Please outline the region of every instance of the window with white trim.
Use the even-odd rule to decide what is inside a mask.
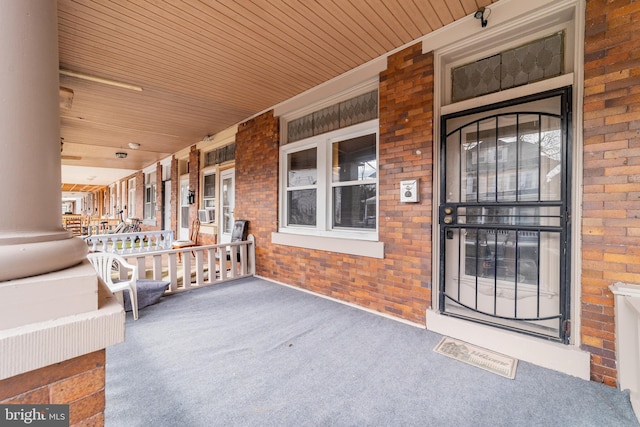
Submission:
[[[377,240],[378,182],[377,174],[378,164],[378,119],[315,136],[282,146],[280,163],[281,167],[281,231],[303,234],[309,234],[368,240]]]
[[[145,188],[144,219],[156,219],[156,172],[151,173],[145,174]]]
[[[136,215],[135,211],[136,203],[135,199],[136,193],[136,182],[135,178],[128,179],[128,187],[127,214],[129,218],[134,218]]]
[[[215,216],[216,208],[216,172],[206,172],[203,177],[203,206],[207,213],[208,217],[213,221],[210,222],[215,222],[216,214]]]

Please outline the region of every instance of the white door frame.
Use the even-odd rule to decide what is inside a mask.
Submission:
[[[189,174],[186,175],[182,175],[179,180],[179,187],[178,210],[178,222],[177,226],[178,230],[178,240],[189,240],[189,217],[188,213],[189,209],[188,199],[189,183]],[[186,210],[186,220],[183,216]],[[183,226],[186,224],[186,227]]]
[[[219,227],[219,243],[227,243],[231,241],[231,235],[235,219],[234,215],[235,203],[235,168],[220,171],[220,190]]]
[[[167,180],[163,182],[163,192],[164,198],[163,203],[164,219],[163,230],[170,230],[171,228],[171,184],[171,180]]]

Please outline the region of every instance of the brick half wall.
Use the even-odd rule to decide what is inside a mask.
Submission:
[[[69,426],[104,426],[105,392],[105,350],[100,350],[92,353],[12,377],[0,381],[0,404],[69,404]]]

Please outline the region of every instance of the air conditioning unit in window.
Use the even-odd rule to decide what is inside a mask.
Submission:
[[[215,222],[215,210],[213,209],[202,209],[198,210],[198,216],[200,223],[211,223]]]

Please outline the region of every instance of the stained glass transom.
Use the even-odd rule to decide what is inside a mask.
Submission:
[[[564,36],[563,31],[555,34],[532,42],[527,44],[475,62],[458,67],[452,70],[452,101],[456,102],[515,87],[561,75],[563,71],[564,55]]]
[[[226,146],[216,149],[210,151],[205,153],[204,165],[205,167],[226,162],[235,159],[235,155],[236,147],[235,142]]]
[[[353,125],[377,118],[378,116],[378,90],[372,91],[316,111],[310,114],[288,122],[287,127],[287,141],[288,143]]]

